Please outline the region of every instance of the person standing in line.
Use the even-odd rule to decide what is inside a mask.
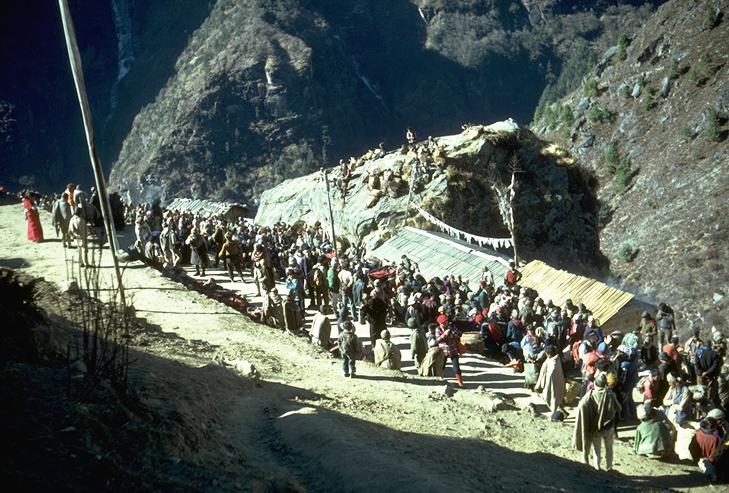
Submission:
[[[22,205],[24,209],[25,217],[27,224],[27,240],[34,242],[41,242],[44,240],[43,231],[37,207],[31,197],[30,193],[26,192],[22,199]]]
[[[589,465],[589,454],[591,447],[593,454],[593,467],[600,471],[601,459],[601,448],[603,440],[605,444],[605,455],[607,470],[611,472],[613,465],[613,443],[617,433],[617,421],[621,406],[614,392],[607,387],[607,374],[602,372],[595,376],[593,389],[589,390],[581,400],[578,407],[573,444],[577,450],[582,451],[584,463]]]
[[[52,210],[52,221],[57,233],[60,232],[63,248],[67,248],[71,247],[71,241],[69,235],[69,226],[72,215],[72,210],[68,202],[68,193],[64,191],[61,195],[61,197],[54,202]]]

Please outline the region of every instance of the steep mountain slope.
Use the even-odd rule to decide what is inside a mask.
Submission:
[[[546,87],[561,95],[586,68],[574,62],[617,36],[616,25],[637,24],[651,9],[633,7],[631,2],[597,2],[580,4],[553,2],[535,7],[532,2],[507,4],[493,0],[446,2],[429,0],[380,2],[371,0],[220,0],[177,61],[175,73],[154,101],[137,116],[110,177],[115,188],[127,192],[132,200],[151,200],[179,195],[240,199],[255,199],[263,190],[289,177],[302,175],[348,154],[360,154],[374,142],[384,141],[389,148],[400,144],[405,126],[412,126],[423,135],[454,132],[466,121],[489,121],[510,116],[523,121],[528,120]],[[531,11],[538,7],[541,13],[535,18]]]
[[[729,159],[727,143],[727,120],[729,116],[729,32],[725,18],[729,2],[697,2],[671,1],[660,8],[636,34],[621,39],[618,45],[608,51],[580,89],[561,101],[546,105],[533,126],[546,137],[557,139],[572,150],[581,167],[598,177],[602,251],[610,258],[610,269],[618,281],[677,307],[684,318],[683,327],[692,322],[721,327],[729,320],[729,217],[725,211],[729,198]]]
[[[71,75],[57,2],[28,2],[21,0],[0,1],[0,55],[5,63],[0,75],[0,182],[7,186],[33,185],[42,190],[60,190],[67,181],[79,181],[88,185],[92,180],[81,117]],[[99,155],[106,168],[110,169],[135,116],[142,106],[153,100],[173,72],[175,61],[186,44],[190,35],[209,14],[209,3],[196,0],[103,0],[95,1],[69,0],[84,68],[87,89],[94,117]]]

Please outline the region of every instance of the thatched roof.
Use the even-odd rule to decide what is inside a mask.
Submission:
[[[522,271],[523,276],[520,285],[535,289],[543,300],[551,299],[556,305],[563,305],[567,299],[571,299],[575,304],[584,303],[601,324],[605,324],[609,319],[615,315],[634,298],[633,294],[611,287],[599,281],[553,268],[538,260],[534,260],[526,265]]]

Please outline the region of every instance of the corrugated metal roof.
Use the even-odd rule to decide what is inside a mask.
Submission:
[[[190,212],[196,214],[201,212],[207,214],[224,215],[233,207],[241,207],[245,209],[247,206],[237,203],[219,202],[215,202],[207,200],[199,200],[184,198],[176,198],[167,207],[166,209]]]
[[[590,310],[600,323],[604,324],[632,300],[634,295],[609,286],[599,281],[570,273],[566,271],[555,269],[540,261],[534,260],[526,265],[522,271],[523,276],[520,284],[533,289],[538,292],[540,297],[545,300],[550,299],[557,305],[562,305],[569,297],[575,305],[582,303]]]
[[[487,266],[492,273],[497,285],[501,283],[508,267],[508,258],[490,250],[458,240],[441,233],[421,230],[410,227],[406,227],[371,253],[375,256],[388,261],[398,261],[403,254],[418,264],[421,272],[426,278],[449,275],[461,275],[464,279],[468,279],[471,288],[476,289],[480,281],[483,268]]]

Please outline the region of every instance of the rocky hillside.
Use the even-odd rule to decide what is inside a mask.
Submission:
[[[69,66],[57,2],[33,2],[9,1],[0,3],[0,54],[7,68],[0,72],[0,182],[7,186],[35,186],[42,190],[60,190],[69,181],[78,181],[88,186],[93,181],[81,118]],[[84,68],[87,89],[94,117],[99,155],[106,168],[110,169],[135,116],[144,105],[152,101],[174,71],[174,63],[194,30],[198,28],[209,12],[209,3],[196,0],[107,0],[91,2],[69,0]]]
[[[361,153],[374,142],[384,141],[388,149],[400,145],[405,127],[413,126],[423,136],[456,132],[464,121],[490,121],[510,117],[527,122],[544,93],[563,95],[576,84],[597,50],[613,43],[622,27],[636,25],[650,13],[650,6],[633,6],[639,2],[531,2],[408,0],[385,2],[370,0],[219,0],[176,61],[174,74],[154,100],[136,118],[110,176],[114,188],[127,192],[133,200],[191,196],[246,200],[258,197],[263,190],[289,177],[300,176],[343,157]]]
[[[621,37],[617,45],[607,51],[595,69],[585,78],[582,87],[563,99],[545,105],[536,116],[534,127],[543,137],[559,141],[574,154],[581,169],[597,177],[600,206],[600,242],[602,251],[610,260],[610,270],[618,282],[680,309],[685,325],[690,322],[723,327],[729,319],[729,219],[725,211],[729,198],[729,158],[727,142],[729,108],[729,31],[725,17],[729,10],[729,1],[690,1],[674,0],[664,5],[638,30]]]
[[[584,272],[598,271],[605,265],[599,253],[597,221],[597,202],[590,189],[591,178],[572,165],[572,159],[559,148],[540,140],[528,130],[510,120],[487,126],[471,126],[459,134],[433,139],[430,150],[419,156],[420,161],[428,163],[424,181],[411,190],[415,153],[404,150],[391,152],[383,156],[374,156],[372,151],[358,160],[344,200],[335,185],[341,180],[341,168],[330,171],[333,214],[338,238],[369,251],[407,224],[430,229],[433,225],[424,220],[408,203],[418,206],[454,227],[480,236],[508,238],[509,234],[500,217],[491,185],[496,177],[506,183],[511,179],[510,166],[515,162],[518,168],[515,201],[516,236],[519,254],[523,258],[542,258],[562,267]],[[326,190],[321,172],[299,178],[288,180],[262,194],[256,222],[265,225],[283,222],[290,224],[302,220],[310,224],[320,221],[328,231],[329,219]]]

